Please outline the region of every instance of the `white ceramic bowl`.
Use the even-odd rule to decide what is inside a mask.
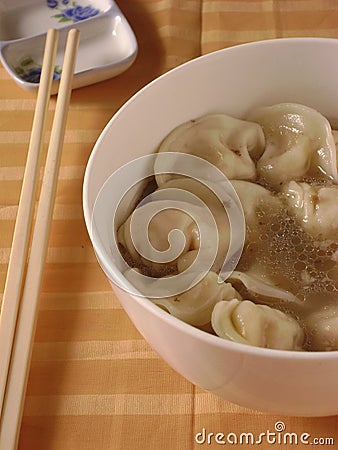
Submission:
[[[254,107],[282,102],[297,102],[315,108],[330,119],[338,119],[338,40],[315,38],[291,38],[252,43],[218,51],[191,61],[171,71],[149,84],[129,100],[113,117],[99,138],[89,160],[84,180],[83,201],[86,224],[99,261],[106,274],[112,273],[124,285],[123,276],[114,264],[114,257],[110,253],[108,236],[111,231],[111,213],[108,203],[105,208],[95,209],[95,219],[104,231],[105,236],[95,237],[92,232],[92,212],[97,195],[107,179],[117,168],[138,157],[155,151],[159,143],[167,133],[182,122],[209,113],[222,112],[238,117],[244,116]],[[130,295],[112,281],[112,286],[131,320],[149,343],[169,365],[193,383],[234,403],[251,408],[278,414],[305,416],[321,416],[338,414],[338,352],[295,352],[257,348],[227,341],[185,324],[156,306],[150,300]]]

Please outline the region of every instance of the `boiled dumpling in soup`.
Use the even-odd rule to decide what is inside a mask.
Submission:
[[[155,277],[164,276],[171,273],[178,273],[177,266],[178,259],[188,252],[199,250],[199,257],[194,267],[198,266],[204,270],[209,270],[213,264],[217,265],[218,248],[221,247],[226,250],[226,247],[219,246],[219,237],[223,236],[226,246],[229,241],[227,234],[228,227],[224,226],[223,235],[217,230],[217,223],[211,212],[199,197],[186,190],[169,188],[167,189],[157,189],[142,200],[137,207],[127,219],[119,228],[116,236],[122,255],[130,267],[135,267],[141,270],[144,274]],[[221,266],[222,260],[220,260],[218,270]]]
[[[219,271],[221,268],[228,250],[231,236],[230,223],[224,206],[221,199],[206,185],[201,182],[191,178],[183,177],[170,180],[159,187],[158,190],[162,191],[166,189],[177,189],[194,194],[202,201],[206,208],[210,209],[212,215],[215,220],[219,237],[218,242],[218,249],[216,259],[211,270]],[[191,265],[184,262],[186,253],[181,258],[181,267]],[[191,263],[193,261],[192,256],[194,254],[194,250],[190,250],[188,259]],[[236,240],[236,230],[232,231],[232,235]]]
[[[264,149],[264,135],[261,127],[257,124],[241,120],[222,114],[211,114],[185,123],[179,126],[166,136],[162,142],[158,150],[160,152],[177,152],[190,154],[199,157],[208,161],[219,169],[230,179],[239,179],[254,180],[256,176],[255,160],[259,158]],[[159,186],[173,176],[162,174],[156,176],[156,180]],[[175,173],[175,159],[173,156],[172,161],[172,167],[167,167],[168,172]]]
[[[310,349],[316,351],[327,351],[338,350],[338,305],[332,305],[334,304],[323,307],[319,310],[312,313],[305,319],[305,324],[309,337],[309,341]]]
[[[330,124],[327,119],[314,109],[302,105],[291,103],[284,103],[271,106],[259,108],[250,114],[248,119],[258,123],[262,126],[266,141],[265,149],[257,164],[257,170],[260,177],[264,182],[276,188],[282,183],[291,180],[302,180],[306,177],[317,177],[335,181],[338,181],[335,144]]]
[[[159,212],[153,217],[149,223],[148,229],[142,226],[136,227],[133,233],[131,226],[132,214],[119,228],[117,234],[117,241],[122,249],[123,255],[131,267],[138,267],[146,274],[153,276],[163,276],[169,273],[176,272],[176,267],[177,257],[165,263],[156,262],[155,251],[164,252],[169,248],[168,235],[173,230],[179,230],[183,233],[185,240],[183,247],[179,254],[183,254],[190,250],[199,248],[199,231],[195,222],[191,216],[183,211],[175,209],[168,209],[160,210],[159,204]],[[142,210],[146,206],[141,206],[138,210],[142,215]],[[143,257],[146,253],[150,257]],[[153,255],[151,249],[154,248]]]
[[[337,296],[338,188],[337,165],[338,132],[332,131],[329,122],[315,110],[298,104],[285,103],[257,109],[246,121],[219,114],[208,115],[183,124],[172,131],[159,146],[160,155],[154,155],[154,172],[157,185],[152,181],[141,195],[142,199],[136,210],[143,212],[149,206],[159,204],[158,213],[152,216],[147,227],[140,226],[130,231],[131,216],[118,228],[117,239],[123,255],[131,268],[126,271],[126,278],[139,292],[180,320],[228,340],[260,347],[289,350],[338,350],[338,321]],[[184,237],[180,252],[172,259],[160,262],[156,258],[157,254],[168,254],[172,249],[171,232],[176,230]],[[222,265],[226,251],[240,256],[235,269],[225,278]],[[224,173],[228,178],[227,183],[238,195],[219,198],[211,191],[224,182]],[[232,220],[229,206],[237,204],[239,199],[245,219],[246,229],[241,219],[241,234],[237,222]],[[187,209],[163,208],[156,194],[161,194],[162,201],[171,198],[185,203]],[[217,228],[216,246],[210,251],[215,231],[210,224],[203,228],[205,210],[209,211]],[[233,241],[242,243],[241,252],[234,250],[230,251]],[[196,214],[190,215],[191,206]]]
[[[338,240],[338,185],[313,185],[303,182],[290,181],[283,186],[282,191],[290,210],[295,216],[305,231],[316,239],[325,239]]]
[[[290,304],[301,304],[301,301],[291,292],[285,289],[280,288],[276,284],[272,282],[270,278],[257,263],[253,263],[249,270],[247,272],[233,271],[227,279],[229,281],[236,286],[242,286],[241,292],[245,288],[248,299],[255,300],[260,299],[260,301],[269,304],[287,302]]]
[[[180,294],[170,297],[157,299],[153,299],[154,303],[166,309],[174,316],[189,324],[196,326],[203,326],[210,322],[211,314],[214,307],[217,302],[234,298],[241,299],[239,293],[234,289],[230,283],[220,282],[217,273],[210,272],[192,288]]]
[[[289,350],[301,350],[304,340],[304,332],[296,320],[281,311],[277,310],[265,305],[256,304],[248,300],[241,301],[237,299],[233,299],[229,301],[223,301],[216,304],[212,312],[211,323],[216,334],[221,337],[236,342],[265,348]]]
[[[258,184],[252,182],[241,180],[232,180],[231,182],[240,200],[245,218],[247,233],[247,240],[250,239],[250,235],[255,235],[259,232],[259,228],[270,215],[279,212],[283,207],[283,203],[273,192]],[[259,211],[266,214],[259,215]]]

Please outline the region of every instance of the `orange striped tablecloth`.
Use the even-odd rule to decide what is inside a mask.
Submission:
[[[196,442],[195,435],[204,429],[208,432],[237,433],[250,432],[258,434],[274,427],[275,421],[283,421],[288,431],[300,434],[306,432],[315,437],[332,437],[338,446],[338,418],[302,418],[278,417],[249,410],[229,403],[197,388],[177,374],[156,355],[138,333],[120,306],[96,261],[87,235],[82,214],[81,191],[85,166],[95,141],[114,112],[134,93],[152,79],[172,68],[202,54],[225,47],[255,40],[293,36],[338,37],[338,0],[263,0],[259,1],[205,0],[120,0],[119,5],[131,23],[139,43],[139,55],[133,66],[125,73],[113,79],[74,91],[72,96],[46,266],[42,285],[41,302],[19,444],[19,450],[64,450],[155,449],[182,450],[204,447]],[[3,292],[4,283],[36,99],[34,94],[26,92],[16,86],[5,70],[0,66],[0,292]],[[306,445],[282,445],[265,443],[259,448],[302,448]],[[50,131],[55,101],[53,97],[48,125]],[[215,442],[206,448],[219,448]],[[232,448],[247,448],[238,444]]]

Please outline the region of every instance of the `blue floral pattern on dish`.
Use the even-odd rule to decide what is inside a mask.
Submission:
[[[47,0],[47,6],[52,9],[59,12],[51,17],[58,19],[58,22],[78,22],[90,18],[99,14],[100,10],[89,5],[85,6],[78,5],[75,1],[70,2],[69,0]]]
[[[39,83],[40,81],[42,67],[36,63],[35,63],[33,59],[28,57],[21,61],[19,66],[15,67],[15,71],[20,78],[27,82],[35,83]],[[59,80],[61,76],[61,70],[59,66],[55,66],[53,76],[53,80]]]

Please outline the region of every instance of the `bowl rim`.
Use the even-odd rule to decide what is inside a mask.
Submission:
[[[136,99],[141,96],[155,85],[183,70],[188,66],[197,66],[207,59],[211,60],[216,59],[230,53],[236,52],[241,48],[281,45],[285,42],[289,42],[292,44],[301,44],[310,45],[314,43],[327,43],[338,46],[338,39],[322,37],[288,37],[284,38],[276,38],[256,41],[240,44],[230,47],[217,50],[210,53],[199,56],[180,65],[166,72],[149,82],[134,94],[115,112],[102,131],[95,143],[88,160],[84,176],[82,194],[84,216],[87,229],[91,242],[97,255],[100,255],[100,249],[96,247],[92,239],[91,229],[90,225],[91,221],[91,213],[89,205],[89,190],[90,176],[96,154],[106,136],[109,132],[112,125],[116,120],[129,106]],[[317,361],[336,360],[338,357],[338,350],[328,351],[302,351],[273,349],[253,346],[245,344],[234,342],[209,333],[182,321],[164,310],[155,304],[149,299],[141,295],[137,296],[127,293],[137,302],[150,313],[165,321],[169,325],[179,328],[181,332],[188,334],[192,337],[211,345],[235,353],[239,353],[250,357],[255,356],[265,359],[279,359],[298,361]],[[108,267],[120,276],[121,285],[129,285],[123,275],[118,269],[109,264]],[[106,274],[105,264],[102,260],[98,263]],[[124,289],[120,285],[119,289]]]

